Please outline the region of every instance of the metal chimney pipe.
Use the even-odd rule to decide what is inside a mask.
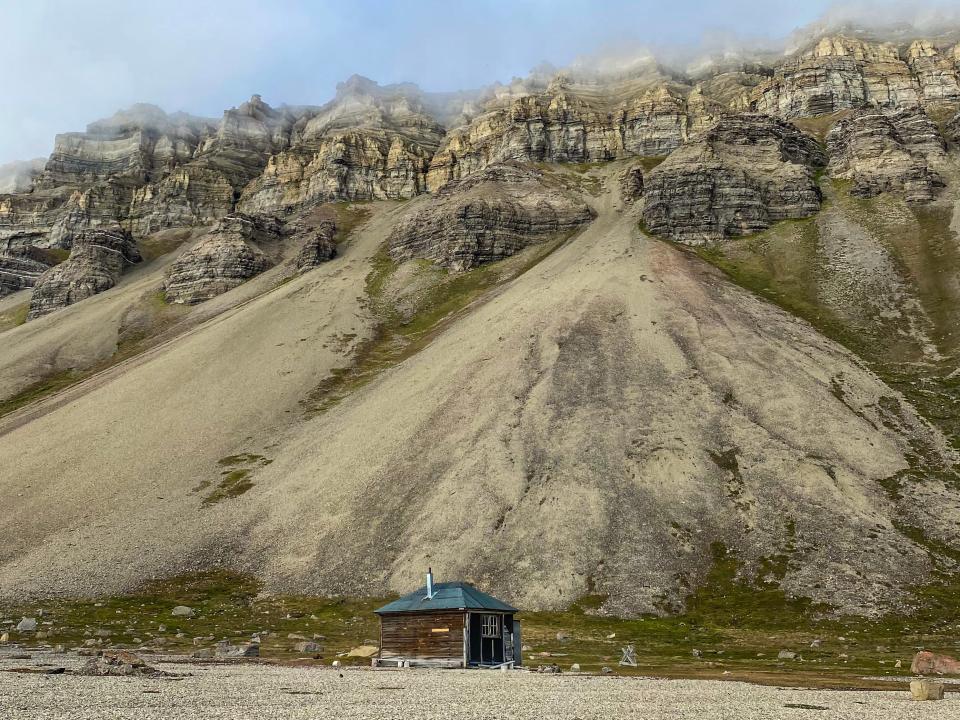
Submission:
[[[426,577],[427,599],[432,599],[433,595],[433,581],[432,568],[428,568],[428,571]]]

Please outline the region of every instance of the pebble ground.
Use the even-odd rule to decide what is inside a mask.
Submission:
[[[525,720],[637,718],[641,719],[753,720],[857,718],[908,720],[912,718],[960,718],[960,693],[950,694],[940,703],[913,702],[906,691],[831,691],[757,686],[738,682],[648,679],[566,675],[552,676],[523,672],[431,670],[346,669],[342,673],[330,668],[299,668],[249,664],[231,665],[158,664],[165,671],[183,675],[176,678],[94,677],[3,672],[13,667],[78,666],[85,660],[71,653],[60,655],[32,653],[31,659],[12,660],[7,653],[0,655],[0,719],[7,720],[311,720],[339,718],[370,720],[496,719]]]

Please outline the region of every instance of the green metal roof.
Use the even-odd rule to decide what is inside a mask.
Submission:
[[[381,614],[464,609],[497,611],[511,613],[518,612],[517,609],[489,595],[478,590],[470,584],[462,582],[451,582],[447,583],[436,583],[433,587],[434,593],[431,599],[426,599],[426,585],[415,591],[376,610],[376,614]]]

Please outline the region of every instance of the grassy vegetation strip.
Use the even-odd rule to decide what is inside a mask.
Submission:
[[[739,562],[720,545],[714,547],[714,567],[706,582],[689,596],[685,613],[672,616],[611,617],[595,614],[605,598],[590,595],[564,611],[521,613],[524,665],[557,664],[567,671],[575,662],[583,672],[597,672],[608,666],[620,674],[743,679],[774,684],[831,687],[891,687],[861,679],[866,676],[905,676],[917,647],[955,654],[958,614],[951,615],[949,626],[930,614],[877,619],[833,618],[804,600],[789,600],[774,583],[751,584],[738,577]],[[308,597],[263,592],[262,583],[250,577],[225,571],[213,571],[148,582],[139,592],[98,600],[54,600],[28,606],[0,606],[0,621],[14,624],[23,616],[35,617],[42,608],[40,629],[48,635],[39,642],[33,635],[11,632],[11,641],[31,645],[40,642],[77,646],[144,646],[172,653],[191,653],[225,639],[237,644],[260,636],[262,657],[271,661],[369,663],[369,659],[342,656],[356,646],[376,644],[380,629],[373,610],[393,598]],[[619,666],[623,646],[635,646],[638,667]],[[305,656],[295,646],[305,640],[319,643],[323,651]],[[195,610],[192,618],[173,617],[172,609],[183,604]],[[793,657],[780,657],[782,650],[797,654]]]

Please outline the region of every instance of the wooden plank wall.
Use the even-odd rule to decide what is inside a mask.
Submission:
[[[464,623],[464,611],[452,611],[429,614],[394,614],[381,616],[381,657],[401,657],[425,659],[450,659],[462,661],[463,657]],[[435,632],[445,628],[449,632]]]

